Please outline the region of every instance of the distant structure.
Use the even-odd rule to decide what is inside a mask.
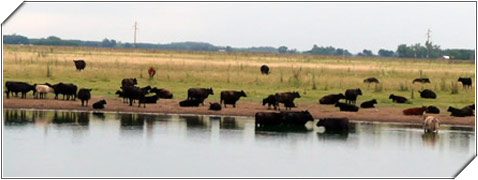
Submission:
[[[133,27],[134,29],[134,48],[136,48],[136,36],[137,30],[138,28],[137,29],[137,24],[136,20]]]
[[[431,31],[432,30],[428,29],[426,35],[427,35],[427,39],[425,43],[427,51],[426,57],[427,59],[430,58],[431,43],[430,40],[431,35]]]

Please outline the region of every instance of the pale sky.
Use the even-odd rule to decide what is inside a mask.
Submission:
[[[268,46],[278,47],[282,45],[302,51],[311,49],[314,44],[348,49],[353,54],[369,48],[375,53],[381,48],[395,50],[399,44],[425,43],[427,28],[431,28],[432,42],[444,48],[460,48],[475,49],[476,33],[476,8],[474,2],[466,3],[358,3],[244,3],[106,3],[26,2],[3,26],[3,34],[14,33],[32,38],[40,38],[54,35],[64,39],[72,39],[100,41],[105,38],[126,42],[133,42],[133,25],[136,20],[139,25],[137,41],[148,43],[164,43],[189,41],[206,42],[221,46],[229,45],[235,47]]]

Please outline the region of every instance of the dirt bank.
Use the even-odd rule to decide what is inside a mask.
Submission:
[[[74,101],[54,100],[51,96],[47,100],[31,99],[20,99],[15,97],[8,99],[4,95],[3,100],[3,108],[21,108],[44,109],[82,110],[93,110],[91,106],[93,103],[101,99],[106,99],[107,103],[105,111],[122,112],[148,112],[163,113],[186,114],[221,115],[248,116],[253,117],[256,112],[263,111],[274,111],[269,109],[258,102],[244,102],[239,101],[236,108],[229,107],[225,108],[221,111],[212,111],[208,110],[208,100],[206,100],[206,106],[184,108],[177,105],[180,100],[174,99],[168,100],[162,99],[158,101],[158,104],[149,104],[144,108],[138,108],[137,104],[132,106],[122,103],[122,100],[118,98],[107,98],[96,96],[92,97],[88,107],[82,107],[79,100]],[[309,110],[315,118],[330,117],[347,117],[353,120],[385,122],[422,123],[422,116],[406,116],[401,114],[404,108],[396,107],[380,107],[373,109],[362,109],[358,112],[341,112],[336,108],[331,105],[307,104],[297,104],[298,107],[293,110]],[[442,113],[434,116],[439,118],[442,124],[474,126],[475,122],[475,117],[452,117],[447,113],[445,109],[441,109]]]

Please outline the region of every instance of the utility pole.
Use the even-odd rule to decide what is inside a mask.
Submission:
[[[427,57],[425,58],[430,58],[431,43],[430,40],[431,35],[431,31],[432,30],[428,29],[426,34],[427,36],[427,40],[425,44],[427,49]]]
[[[135,20],[135,23],[133,27],[134,29],[134,48],[136,48],[136,38],[137,28],[138,30],[137,26],[137,22]]]

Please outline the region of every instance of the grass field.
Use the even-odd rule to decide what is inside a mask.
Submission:
[[[174,93],[174,97],[180,99],[185,98],[187,89],[191,87],[213,87],[215,94],[210,99],[219,99],[220,90],[244,90],[249,97],[240,100],[253,101],[260,101],[269,94],[286,91],[299,91],[302,97],[295,101],[299,103],[317,103],[318,99],[324,95],[343,92],[349,88],[361,88],[364,95],[358,97],[358,103],[375,98],[379,102],[379,106],[407,106],[436,105],[442,109],[451,106],[461,107],[474,103],[475,96],[474,89],[475,65],[473,61],[459,61],[439,60],[350,57],[300,55],[285,55],[261,53],[234,53],[171,51],[100,48],[4,45],[3,58],[3,83],[13,80],[34,83],[73,83],[82,88],[93,88],[93,95],[115,96],[114,92],[120,88],[122,78],[137,78],[140,86],[148,85],[169,89]],[[420,99],[417,91],[424,88],[430,89],[436,92],[438,96],[437,100]],[[393,104],[388,97],[391,93],[407,97],[411,100],[412,104]],[[464,89],[457,81],[459,76],[466,77],[473,77],[473,89]],[[84,59],[87,63],[86,70],[77,72],[72,59]],[[423,85],[418,83],[412,84],[412,80],[418,77],[429,77],[432,83]],[[363,79],[374,76],[382,82],[378,85],[363,84]],[[271,68],[271,74],[267,76],[261,74],[259,68],[263,64],[268,64]],[[147,69],[152,65],[158,71],[153,79],[148,78]]]

